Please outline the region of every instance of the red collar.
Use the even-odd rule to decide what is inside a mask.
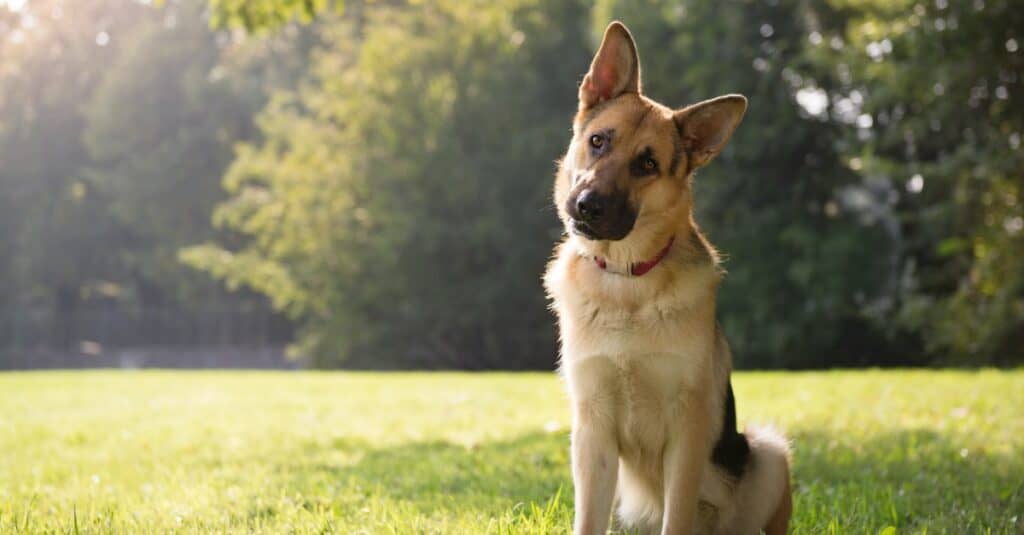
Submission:
[[[630,275],[639,277],[649,272],[666,256],[674,242],[674,235],[668,243],[657,255],[654,259],[639,263],[630,265]],[[602,258],[595,255],[594,259],[597,265],[603,270],[607,270],[607,262]]]

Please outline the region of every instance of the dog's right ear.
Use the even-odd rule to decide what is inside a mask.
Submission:
[[[634,40],[626,27],[620,21],[614,21],[607,27],[600,47],[591,64],[589,71],[583,80],[579,90],[580,109],[587,109],[627,92],[640,93],[640,65]]]
[[[704,101],[674,112],[674,119],[680,135],[683,147],[689,155],[691,169],[705,165],[721,152],[742,119],[747,107],[747,100],[743,95],[731,94]]]

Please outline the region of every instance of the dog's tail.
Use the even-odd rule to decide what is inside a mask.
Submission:
[[[786,535],[792,510],[792,502],[790,482],[790,443],[782,433],[770,426],[748,426],[744,431],[750,446],[751,456],[745,472],[736,489],[736,502],[738,514],[732,527],[724,532],[731,533],[758,533],[763,529],[767,535]]]

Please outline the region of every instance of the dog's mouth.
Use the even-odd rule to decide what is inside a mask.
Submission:
[[[571,229],[572,233],[589,239],[600,239],[595,230],[590,227],[587,223],[577,220],[572,220],[572,225]]]
[[[635,217],[620,222],[619,224],[596,226],[588,223],[584,221],[573,218],[571,220],[571,233],[578,236],[591,240],[602,241],[617,241],[626,238],[632,230],[635,222]]]

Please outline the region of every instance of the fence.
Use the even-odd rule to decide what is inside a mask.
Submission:
[[[291,339],[293,330],[289,322],[258,302],[207,304],[189,307],[169,306],[130,307],[116,304],[92,304],[64,311],[41,307],[9,311],[0,317],[0,369],[106,367],[299,368],[302,363],[285,358],[284,348]]]

